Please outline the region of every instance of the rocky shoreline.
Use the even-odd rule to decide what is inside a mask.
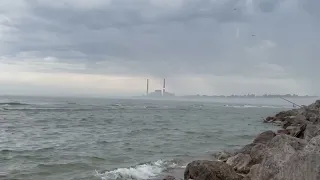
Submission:
[[[269,131],[265,131],[260,134],[249,144],[238,150],[231,152],[224,151],[216,154],[214,160],[197,160],[190,163],[186,166],[184,173],[184,180],[320,180],[320,100],[308,106],[304,106],[298,109],[289,110],[280,112],[274,116],[265,118],[264,123],[274,123],[282,127],[277,132]],[[163,180],[178,180],[178,177],[168,176]]]

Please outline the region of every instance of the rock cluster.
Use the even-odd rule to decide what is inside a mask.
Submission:
[[[276,132],[270,131],[263,132],[256,137],[253,142],[234,152],[221,152],[216,156],[217,160],[211,161],[204,160],[194,161],[188,164],[184,173],[184,180],[270,180],[320,180],[320,100],[317,100],[314,104],[297,109],[281,112],[272,117],[268,117],[263,121],[267,123],[276,123],[281,125],[282,129]]]

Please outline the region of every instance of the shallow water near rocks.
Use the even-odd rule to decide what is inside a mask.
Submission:
[[[256,135],[265,130],[278,128],[272,125],[262,123],[263,118],[292,107],[288,103],[278,99],[273,101],[269,99],[250,100],[238,99],[199,101],[156,100],[65,98],[4,97],[0,99],[0,179],[43,180],[41,179],[54,180],[60,179],[69,180],[85,180],[158,179],[167,174],[180,175],[187,163],[195,159],[208,159],[211,154],[224,149],[233,149],[249,143]],[[299,100],[308,104],[314,101],[313,99]]]

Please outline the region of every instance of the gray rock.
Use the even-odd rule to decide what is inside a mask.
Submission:
[[[301,125],[297,127],[293,128],[289,130],[291,136],[299,138],[303,138],[304,134],[307,124],[302,124],[304,125]]]
[[[281,121],[273,121],[274,124],[278,126],[282,126],[283,124],[283,122]]]
[[[317,136],[311,139],[304,149],[302,149],[306,152],[310,152],[319,153],[320,155],[320,135]]]
[[[256,137],[253,142],[253,143],[247,145],[240,149],[235,152],[235,154],[240,154],[238,153],[246,154],[250,154],[251,150],[255,145],[260,143],[261,144],[266,144],[270,142],[276,135],[276,133],[270,130],[268,131],[263,132]]]
[[[286,129],[290,126],[300,126],[305,124],[309,124],[312,122],[307,121],[305,116],[301,115],[296,115],[298,116],[290,116],[285,118],[284,121],[284,122],[282,126],[285,130]]]
[[[214,156],[217,160],[221,161],[226,162],[228,158],[234,155],[234,154],[235,153],[226,151],[222,151],[216,154],[214,154]]]
[[[289,116],[296,116],[298,113],[298,111],[294,110],[290,110],[288,111],[284,111],[280,112],[275,115],[275,118],[281,121],[285,120],[283,119]]]
[[[248,173],[250,169],[250,165],[251,159],[250,155],[246,154],[244,154],[240,153],[232,157],[228,158],[227,162],[226,163],[234,168],[235,171],[241,173],[247,174]]]
[[[257,164],[261,163],[264,157],[265,151],[267,150],[267,146],[263,144],[259,144],[261,143],[257,144],[251,149],[250,156],[252,160],[251,159],[251,164]]]
[[[265,152],[263,161],[259,164],[255,165],[250,171],[250,176],[251,180],[269,180],[279,173],[279,168],[281,168],[286,161],[296,152],[294,148],[285,142],[281,147],[278,147],[270,148]]]
[[[279,130],[278,130],[276,134],[278,135],[281,134],[285,134],[290,135],[290,131],[286,129],[281,129]]]
[[[306,140],[301,139],[293,137],[288,135],[282,134],[280,134],[273,138],[267,145],[268,148],[282,147],[284,144],[288,144],[294,148],[296,150],[301,150],[306,146],[307,142]]]
[[[320,179],[320,136],[315,136],[317,137],[312,138],[308,144],[303,150],[298,152],[295,154],[287,161],[285,163],[281,168],[279,173],[278,173],[274,179],[275,180],[316,180]]]
[[[263,154],[257,155],[257,157],[262,156],[263,158],[261,164],[259,164],[252,166],[249,175],[252,180],[269,180],[273,178],[279,173],[279,169],[283,167],[285,163],[286,162],[295,154],[297,150],[300,150],[304,148],[307,143],[305,140],[300,139],[292,137],[287,135],[281,134],[282,135],[278,135],[271,140],[266,146],[267,146],[265,150],[265,151],[260,152]],[[261,146],[260,149],[264,149]]]
[[[235,152],[235,154],[240,154],[238,153],[246,154],[250,154],[251,150],[256,144],[252,143],[247,145],[246,145],[240,149]]]
[[[247,176],[243,179],[248,180],[258,180],[253,178],[259,177],[258,171],[261,166],[260,164],[256,164],[254,165],[250,168],[250,171],[248,175],[247,173]]]
[[[264,119],[264,122],[273,122],[275,119],[275,117],[269,117],[271,116],[267,117],[268,118]]]
[[[242,180],[244,176],[237,174],[231,166],[223,162],[219,161],[218,161],[197,160],[190,163],[187,166],[184,173],[184,180],[190,180],[188,179],[199,180]]]
[[[320,125],[318,125],[308,124],[306,127],[305,131],[304,132],[303,139],[305,139],[307,141],[311,140],[312,138],[317,136],[320,135]]]
[[[259,143],[266,144],[276,136],[276,135],[273,131],[269,130],[270,131],[266,131],[260,134],[254,139],[253,143],[255,144]]]

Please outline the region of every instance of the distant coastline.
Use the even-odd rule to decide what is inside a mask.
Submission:
[[[201,95],[197,94],[199,95],[192,95],[174,96],[148,96],[144,95],[140,96],[136,96],[134,97],[141,98],[154,98],[159,99],[157,98],[163,99],[170,98],[168,99],[177,98],[196,99],[204,99],[223,98],[263,98],[317,98],[318,96],[303,95],[289,94],[279,95],[281,94],[273,94],[257,95],[253,94],[243,95],[205,95]]]
[[[275,95],[269,94],[261,95],[250,94],[246,95],[227,95],[229,96],[223,95],[215,95],[211,96],[207,95],[191,95],[181,96],[179,97],[192,98],[315,98],[319,96],[315,96],[303,95],[304,96],[293,94],[294,95],[289,94],[281,95]]]

